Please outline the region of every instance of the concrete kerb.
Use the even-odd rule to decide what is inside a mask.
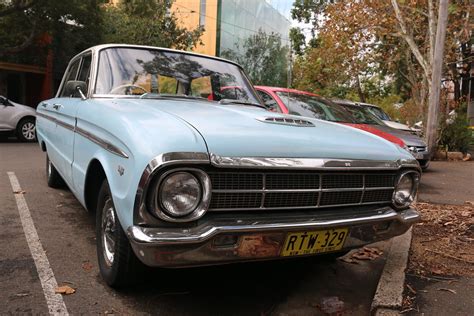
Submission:
[[[402,307],[405,278],[405,272],[407,267],[409,252],[412,236],[412,227],[405,234],[393,238],[391,244],[384,268],[375,293],[371,308],[373,314],[379,316],[399,315]]]

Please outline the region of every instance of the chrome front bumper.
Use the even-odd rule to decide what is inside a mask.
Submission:
[[[191,228],[151,228],[136,226],[129,226],[127,233],[135,253],[142,262],[149,266],[176,267],[195,266],[227,263],[241,261],[273,259],[280,258],[280,252],[288,232],[298,232],[311,231],[341,227],[348,227],[350,232],[343,249],[350,249],[403,234],[415,223],[421,219],[417,211],[411,208],[398,212],[389,207],[381,207],[367,211],[355,211],[349,208],[336,211],[323,212],[319,211],[309,215],[305,213],[285,214],[277,216],[266,215],[243,217],[236,219],[228,216],[216,217]]]

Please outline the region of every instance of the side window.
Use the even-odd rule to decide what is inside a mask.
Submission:
[[[191,95],[199,97],[208,98],[212,93],[211,79],[209,75],[205,77],[200,77],[192,80],[191,83]]]
[[[91,55],[87,55],[82,58],[81,70],[80,68],[79,74],[77,80],[86,82],[87,88],[89,84],[90,75],[91,61],[92,56]]]
[[[65,89],[66,84],[67,82],[72,80],[76,80],[76,78],[81,59],[79,58],[71,64],[71,67],[70,67],[65,75],[65,79],[63,85],[60,95],[60,97],[69,97],[68,93]]]
[[[257,91],[258,95],[260,96],[264,103],[264,104],[270,111],[275,112],[281,112],[281,110],[279,106],[272,96],[271,96],[265,92],[258,90]]]

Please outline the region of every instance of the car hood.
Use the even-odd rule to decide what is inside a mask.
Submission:
[[[405,131],[410,131],[412,130],[408,125],[393,121],[384,120],[383,122],[388,126],[393,128]]]
[[[377,125],[370,125],[377,129],[386,133],[388,133],[399,138],[403,140],[408,147],[415,146],[417,147],[426,146],[426,143],[418,136],[411,133],[407,131],[403,131],[398,129],[393,128],[389,126]]]
[[[139,126],[149,131],[146,132],[157,139],[167,132],[160,129],[159,118],[163,118],[164,113],[175,117],[179,121],[193,127],[198,134],[204,139],[209,153],[226,157],[273,157],[324,158],[379,160],[387,160],[410,159],[411,155],[397,146],[379,137],[340,124],[312,119],[304,119],[313,123],[315,127],[301,127],[264,122],[260,120],[269,117],[292,117],[267,111],[256,107],[237,105],[219,105],[213,102],[194,100],[140,100],[130,99],[115,103],[125,107],[133,107],[135,112],[145,113],[150,118],[146,120],[150,126]],[[302,117],[293,117],[298,119]]]

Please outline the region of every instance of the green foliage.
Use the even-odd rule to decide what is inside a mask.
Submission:
[[[236,51],[227,50],[222,52],[221,56],[228,59],[233,60],[241,65],[249,76],[254,84],[261,85],[287,87],[288,51],[288,47],[281,44],[281,40],[279,35],[275,33],[268,34],[259,29],[259,32],[245,39],[241,50],[239,46]]]
[[[448,124],[445,118],[441,124],[440,138],[438,142],[439,146],[447,148],[447,150],[452,151],[460,151],[464,153],[468,151],[471,140],[471,130],[469,130],[468,122],[466,112],[466,107],[464,106],[459,108],[455,117],[451,124]]]
[[[171,1],[164,2],[160,0],[125,0],[119,7],[107,6],[104,11],[104,43],[123,43],[145,45],[164,47],[170,47],[178,49],[190,49],[200,43],[199,39],[203,31],[202,27],[194,30],[187,30],[186,28],[179,26],[176,18],[174,14],[170,12]]]

